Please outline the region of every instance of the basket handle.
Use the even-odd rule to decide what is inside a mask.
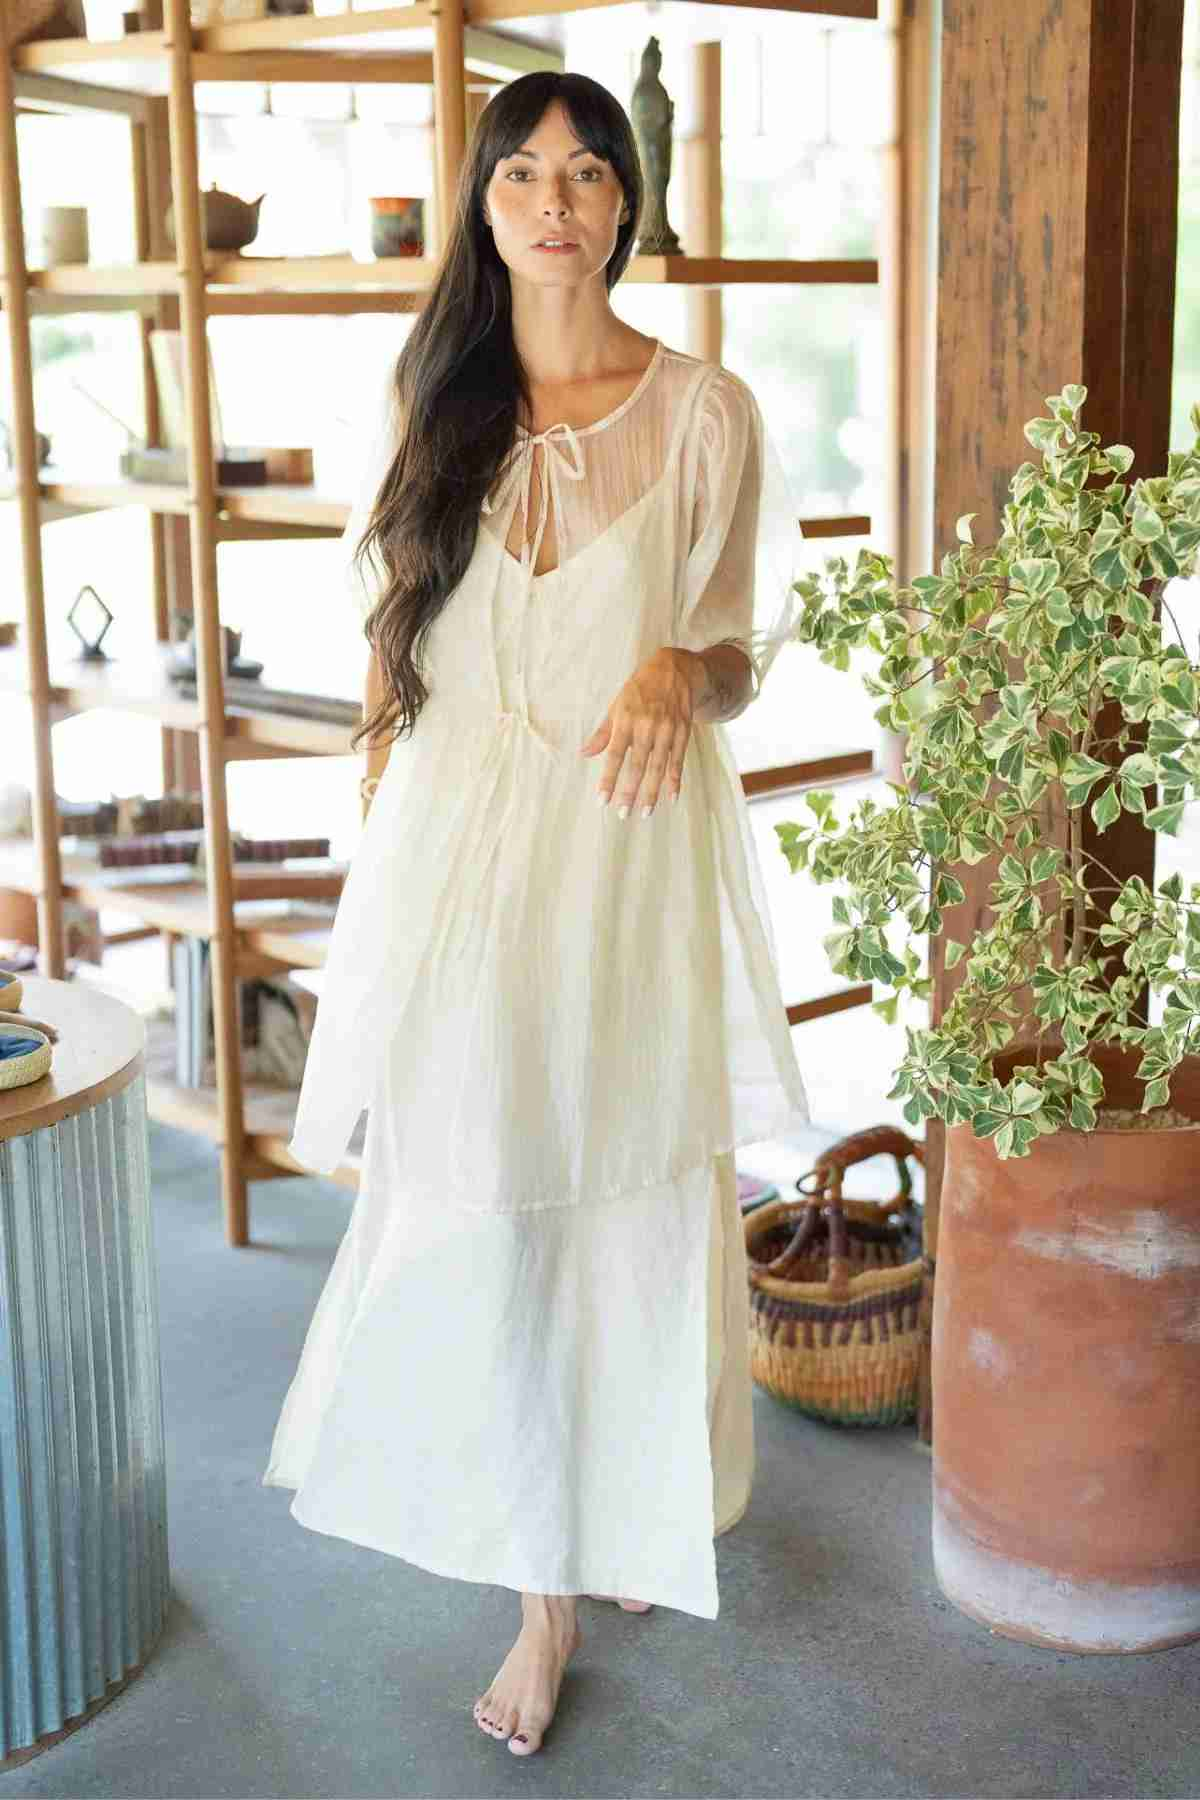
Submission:
[[[821,1205],[819,1200],[813,1200],[804,1208],[799,1224],[785,1247],[778,1255],[762,1266],[765,1272],[785,1279],[789,1276],[792,1265],[803,1256],[804,1251],[816,1235],[820,1225]]]
[[[907,1158],[911,1156],[924,1165],[924,1145],[900,1129],[889,1124],[880,1124],[847,1135],[820,1153],[811,1170],[796,1182],[798,1191],[818,1193],[831,1189],[841,1194],[843,1176],[848,1168],[877,1154],[891,1154],[896,1161],[900,1190],[896,1204],[906,1210],[912,1207],[912,1176]]]
[[[764,1272],[782,1279],[789,1279],[794,1264],[802,1258],[805,1250],[818,1233],[823,1210],[828,1215],[829,1235],[827,1282],[830,1295],[836,1299],[846,1299],[852,1272],[849,1252],[847,1223],[839,1192],[833,1192],[823,1205],[820,1198],[814,1198],[805,1208],[799,1225],[784,1249],[774,1258],[762,1266]]]
[[[847,1223],[842,1203],[842,1181],[845,1169],[874,1155],[890,1153],[896,1160],[901,1190],[896,1203],[906,1210],[912,1207],[912,1178],[907,1158],[911,1155],[924,1165],[924,1145],[890,1124],[880,1124],[845,1136],[822,1152],[811,1170],[795,1182],[798,1191],[812,1195],[791,1238],[780,1253],[763,1266],[764,1272],[786,1280],[818,1232],[823,1209],[829,1216],[828,1286],[832,1297],[842,1299],[848,1295],[852,1270],[849,1256]],[[812,1190],[804,1184],[814,1182]]]

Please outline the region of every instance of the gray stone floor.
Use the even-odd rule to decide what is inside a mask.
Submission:
[[[525,1761],[477,1731],[469,1709],[512,1643],[520,1606],[510,1591],[442,1579],[396,1559],[305,1530],[289,1515],[289,1492],[260,1486],[271,1433],[313,1306],[350,1213],[351,1197],[320,1181],[282,1180],[252,1188],[253,1247],[235,1252],[223,1244],[211,1153],[193,1137],[152,1126],[169,1461],[172,1604],[165,1635],[143,1674],[82,1730],[0,1779],[0,1795],[95,1796],[1110,1796],[1200,1795],[1200,1645],[1139,1657],[1070,1657],[997,1639],[943,1602],[932,1575],[928,1539],[930,1461],[910,1431],[847,1434],[815,1425],[757,1393],[758,1477],[749,1513],[717,1546],[722,1610],[715,1622],[657,1609],[642,1618],[582,1601],[583,1647],[567,1674],[555,1723],[541,1752]]]

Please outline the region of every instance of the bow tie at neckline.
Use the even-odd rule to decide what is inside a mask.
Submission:
[[[546,460],[549,465],[552,452],[555,471],[577,481],[584,479],[586,473],[578,433],[569,423],[559,422],[536,434],[529,434],[523,426],[518,425],[519,445],[530,452],[526,457],[514,456],[501,478],[495,499],[484,496],[482,511],[488,513],[494,511],[513,476],[524,467],[527,488],[532,471],[532,447],[540,442],[546,446]]]
[[[578,431],[564,420],[546,428],[540,433],[530,434],[524,426],[518,424],[516,428],[521,437],[528,439],[531,443],[551,441],[555,433],[564,433],[572,448],[574,456],[578,459],[580,454],[578,446]],[[563,447],[555,446],[561,456]]]

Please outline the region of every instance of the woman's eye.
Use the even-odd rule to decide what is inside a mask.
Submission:
[[[601,171],[595,168],[589,168],[576,173],[583,175],[589,175],[598,180],[602,179]],[[532,171],[520,168],[509,171],[506,179],[510,179],[514,176],[532,175]]]

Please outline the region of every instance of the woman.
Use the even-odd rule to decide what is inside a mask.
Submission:
[[[577,1595],[718,1615],[713,1537],[742,1516],[754,1473],[745,1263],[732,1150],[808,1120],[742,788],[720,725],[750,701],[794,619],[795,513],[752,393],[735,375],[637,333],[614,315],[608,297],[630,256],[643,192],[630,122],[610,93],[583,75],[529,74],[500,90],[483,114],[470,147],[442,268],[399,356],[383,422],[346,530],[350,578],[372,653],[363,727],[382,774],[340,900],[290,1148],[303,1167],[335,1170],[362,1107],[369,1108],[358,1197],[280,1415],[264,1484],[292,1487],[299,1522],[457,1578],[511,1586],[521,1594],[522,1624],[513,1649],[473,1709],[479,1727],[522,1755],[539,1748],[579,1635]]]

